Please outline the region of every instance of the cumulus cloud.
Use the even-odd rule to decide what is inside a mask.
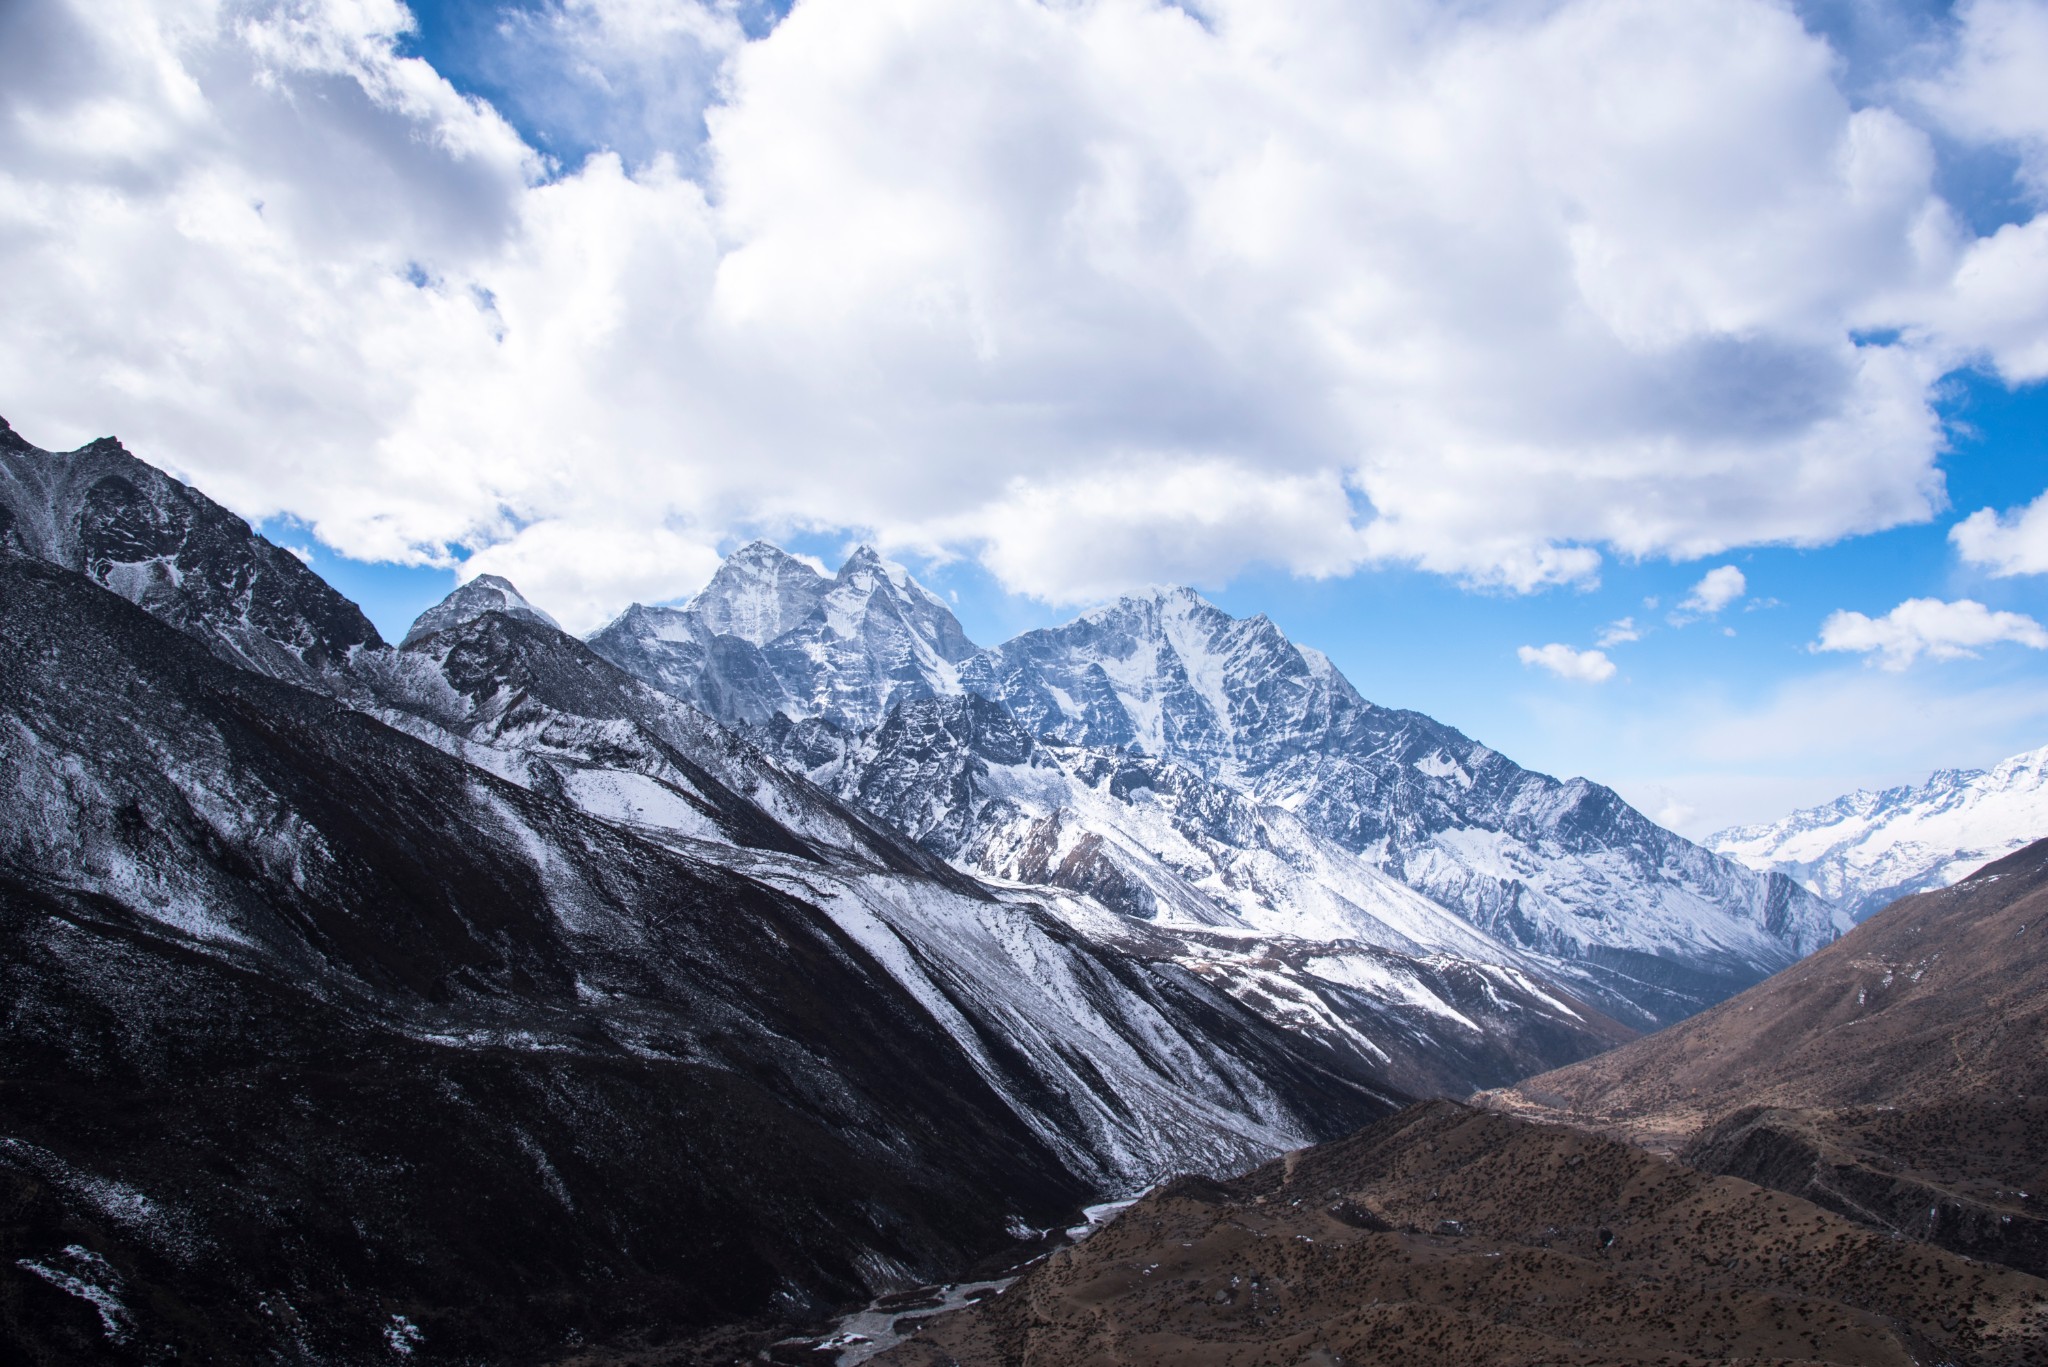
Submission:
[[[1966,0],[1960,7],[1951,58],[1939,72],[1912,84],[1911,89],[1948,131],[1976,142],[2005,144],[2021,154],[2034,194],[2048,200],[2048,94],[2044,94],[2040,74],[2048,68],[2048,7],[2035,0]]]
[[[1597,644],[1603,648],[1637,641],[1642,638],[1642,633],[1632,616],[1618,619],[1602,629],[1597,638]]]
[[[1928,120],[1958,139],[2032,139],[2016,76],[1995,110],[1962,97],[2026,6],[1970,6],[1948,63],[1911,101],[1851,103],[1829,46],[1768,0],[1566,0],[1547,6],[1212,2],[1190,10],[1147,0],[810,0],[752,39],[727,3],[555,0],[514,13],[494,80],[541,148],[404,48],[410,17],[395,0],[51,0],[0,9],[0,358],[4,411],[32,439],[61,445],[112,430],[253,517],[292,512],[345,555],[504,567],[578,627],[637,596],[671,597],[698,584],[711,546],[750,533],[848,531],[896,548],[978,556],[1010,589],[1067,602],[1154,580],[1218,583],[1254,562],[1319,576],[1392,561],[1514,591],[1595,580],[1604,555],[1697,557],[1764,542],[1809,545],[1933,515],[1942,502],[1934,386],[1962,357],[1987,355],[2012,379],[2045,372],[2041,220],[1973,241],[1938,196]]]
[[[1541,647],[1523,646],[1518,648],[1517,654],[1524,666],[1544,669],[1560,678],[1585,683],[1602,683],[1613,677],[1617,666],[1599,649],[1579,651],[1561,643],[1550,643]]]
[[[1837,611],[1826,618],[1812,650],[1856,652],[1874,656],[1886,670],[1902,671],[1923,655],[1938,660],[1973,658],[1987,645],[2010,642],[2036,649],[2048,648],[2048,631],[2030,616],[2007,611],[1994,611],[1969,598],[1951,602],[1930,598],[1907,599],[1882,617],[1874,618],[1855,611]]]
[[[1963,560],[1987,568],[1995,577],[2048,573],[2048,493],[2023,508],[2002,515],[1991,509],[1979,509],[1950,530],[1950,538]]]
[[[1689,617],[1713,616],[1740,598],[1747,590],[1746,578],[1739,568],[1732,566],[1721,566],[1707,572],[1692,588],[1679,605],[1679,614]]]

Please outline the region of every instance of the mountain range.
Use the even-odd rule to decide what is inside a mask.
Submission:
[[[1853,792],[1824,805],[1796,811],[1778,821],[1730,828],[1708,837],[1707,846],[1759,870],[1785,874],[1816,894],[1831,899],[1859,920],[1907,894],[1951,885],[1987,863],[2048,834],[2048,747],[2011,757],[1988,770],[1956,769],[1936,771],[1923,784]]]
[[[502,581],[467,584],[390,647],[350,602],[228,512],[109,441],[52,454],[0,426],[0,774],[0,902],[10,1048],[0,1071],[0,1270],[8,1341],[45,1360],[156,1360],[166,1349],[212,1361],[359,1360],[404,1348],[457,1357],[534,1360],[587,1341],[674,1343],[790,1318],[944,1273],[1067,1218],[1082,1201],[1185,1170],[1221,1172],[1392,1111],[1413,1095],[1460,1092],[1608,1048],[1631,1033],[1512,955],[1296,938],[1129,917],[1063,887],[979,879],[567,635]],[[1405,910],[1463,927],[1400,888]]]
[[[1152,921],[1368,940],[1466,954],[1472,949],[1425,901],[1638,1029],[1677,1020],[1787,965],[1848,927],[1847,918],[1785,876],[1757,872],[1657,827],[1604,785],[1536,774],[1430,717],[1367,702],[1321,653],[1295,645],[1265,616],[1235,620],[1184,587],[1129,598],[989,649],[975,648],[943,602],[902,569],[863,547],[831,575],[760,541],[732,554],[701,593],[681,607],[634,606],[590,638],[592,648],[627,672],[747,732],[787,766],[885,818],[957,864],[985,877],[1060,885]],[[921,746],[910,783],[904,746]]]
[[[10,1045],[0,1073],[0,1324],[34,1361],[574,1360],[586,1344],[680,1362],[748,1356],[782,1325],[1025,1249],[1085,1203],[1189,1173],[1218,1177],[1386,1119],[1419,1098],[1463,1096],[1583,1061],[1697,1011],[1833,942],[1849,918],[1781,873],[1755,871],[1660,829],[1599,784],[1537,775],[1424,715],[1378,707],[1265,618],[1233,619],[1185,588],[1140,595],[986,650],[908,572],[863,548],[833,576],[761,542],[743,548],[683,607],[637,607],[580,641],[502,578],[476,578],[421,615],[396,647],[299,559],[110,439],[58,454],[0,426],[0,775],[0,964]]]

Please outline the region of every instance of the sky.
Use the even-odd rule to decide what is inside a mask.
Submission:
[[[500,572],[574,630],[700,588],[723,554],[758,535],[832,563],[863,541],[910,565],[986,644],[1145,585],[1191,583],[1233,614],[1266,613],[1381,703],[1426,711],[1538,770],[1598,779],[1689,836],[2048,744],[2048,89],[2048,0],[1435,0],[441,0],[0,0],[0,415],[51,450],[111,433],[304,554],[391,636],[463,577]]]

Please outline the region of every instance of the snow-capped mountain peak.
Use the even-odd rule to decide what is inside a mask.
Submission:
[[[799,625],[815,612],[832,583],[812,566],[765,541],[756,540],[736,551],[725,560],[704,590],[686,606],[712,635],[732,635],[761,647]]]
[[[947,605],[911,575],[904,566],[880,556],[873,548],[862,544],[846,561],[824,599],[829,624],[839,634],[850,637],[861,631],[864,614],[876,608],[901,620],[933,655],[951,665],[977,652]]]
[[[1162,587],[1098,607],[1065,626],[1030,632],[977,657],[962,674],[968,688],[1006,701],[1040,733],[1070,743],[1122,747],[1135,744],[1147,752],[1197,764],[1213,776],[1258,767],[1258,735],[1281,716],[1304,721],[1311,678],[1322,673],[1264,616],[1234,619],[1189,587]]]
[[[729,556],[704,590],[682,608],[632,607],[589,639],[594,649],[637,676],[729,722],[758,723],[778,714],[799,719],[821,717],[862,728],[879,723],[896,700],[962,692],[956,665],[978,651],[948,607],[901,566],[863,545],[831,576],[765,542],[756,541]]]
[[[2006,759],[1989,770],[1951,769],[1937,770],[1922,784],[1853,792],[1816,807],[1798,810],[1777,821],[1730,828],[1708,838],[1708,846],[1755,868],[1787,874],[1815,893],[1837,900],[1859,921],[1902,895],[1952,885],[1983,864],[2010,853],[2048,833],[2048,746]]]
[[[499,576],[485,574],[476,576],[420,615],[411,626],[401,644],[401,648],[411,648],[432,636],[491,612],[498,612],[560,629],[553,617],[528,601],[511,582]]]

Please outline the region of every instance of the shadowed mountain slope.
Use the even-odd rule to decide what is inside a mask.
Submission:
[[[10,1339],[57,1353],[81,1336],[105,1350],[173,1338],[223,1361],[304,1340],[310,1352],[372,1356],[394,1314],[406,1314],[442,1352],[532,1353],[575,1333],[664,1332],[867,1294],[877,1278],[939,1270],[1004,1241],[1009,1214],[1045,1222],[1088,1190],[962,1056],[926,1008],[825,914],[773,888],[645,841],[474,769],[329,701],[215,662],[188,640],[69,573],[18,559],[0,559],[0,700],[7,794],[0,830],[7,1015],[0,1162],[18,1202],[5,1227]],[[101,1336],[90,1301],[50,1280],[80,1239],[101,1262],[130,1329]]]

